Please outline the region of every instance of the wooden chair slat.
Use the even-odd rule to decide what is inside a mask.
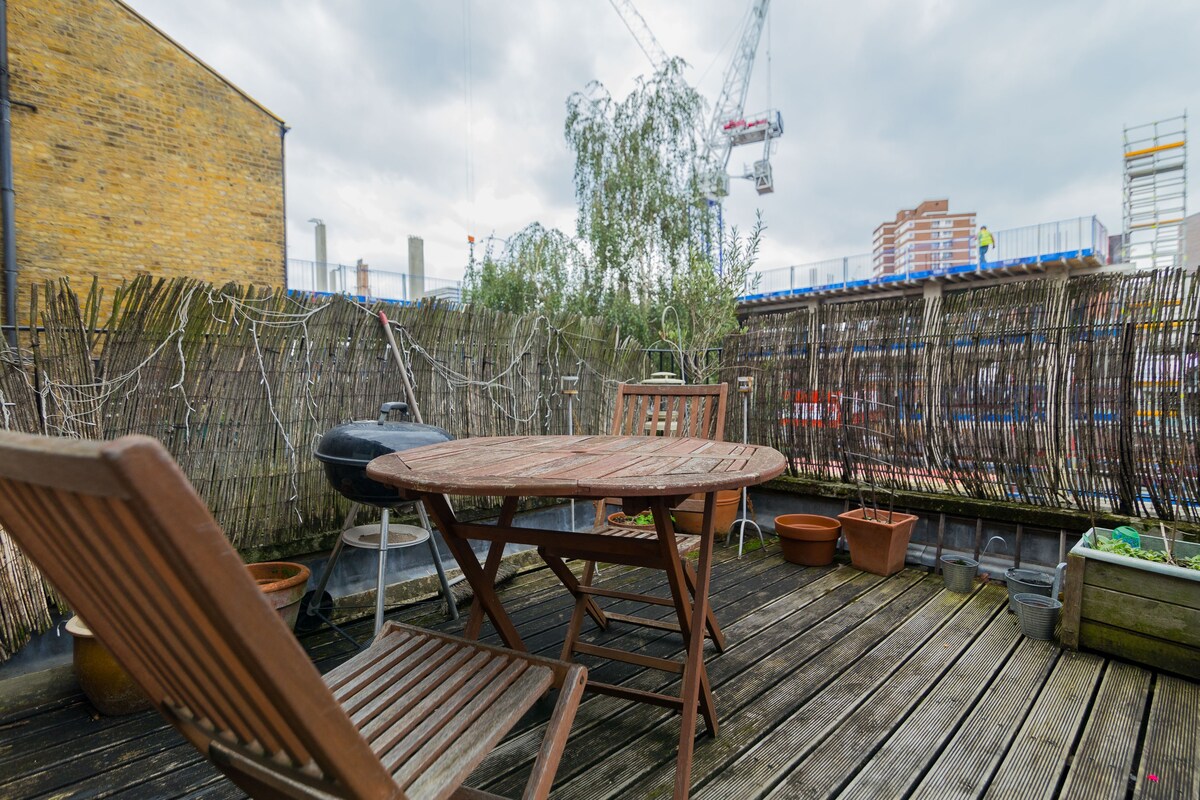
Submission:
[[[421,722],[434,699],[461,690],[472,671],[485,671],[492,660],[485,654],[453,648],[441,652],[446,657],[434,665],[432,669],[423,670],[412,680],[406,680],[389,689],[371,709],[366,709],[360,728],[376,752],[381,754],[392,748],[395,740],[404,736],[408,730]],[[385,734],[393,739],[393,744],[388,744],[381,739]]]
[[[372,737],[367,728],[378,723],[377,717],[381,709],[387,709],[389,713],[400,713],[406,709],[397,706],[397,701],[404,693],[429,680],[429,676],[444,668],[445,664],[452,659],[466,660],[471,655],[446,644],[431,641],[417,649],[379,675],[342,703],[352,719],[368,739]]]
[[[196,493],[162,445],[148,437],[130,436],[111,442],[87,442],[0,432],[0,524],[82,617],[169,721],[246,793],[258,798],[347,797],[396,800],[408,796],[380,759],[377,748],[406,750],[411,757],[398,765],[416,797],[445,797],[460,787],[473,767],[551,685],[563,688],[526,796],[545,798],[578,704],[585,668],[388,622],[370,647],[322,679],[299,644],[272,609]]]
[[[723,439],[728,384],[696,386],[620,384],[616,397],[612,435],[680,437],[678,445],[665,448],[656,443],[653,459],[623,463],[614,459],[615,470],[604,472],[596,462],[586,477],[577,469],[565,476],[576,479],[580,487],[592,489],[627,483],[629,478],[654,477],[656,485],[673,475],[694,475],[699,468],[712,472],[725,472],[735,463],[745,466],[748,460],[730,458],[728,445],[721,448],[710,445]],[[657,532],[613,528],[607,525],[607,508],[624,502],[618,497],[607,497],[597,502],[593,531],[602,535],[648,541],[658,541]],[[701,537],[675,533],[676,555],[680,560],[699,549]],[[710,608],[706,621],[708,631],[722,649],[724,645],[723,634]],[[585,589],[590,587],[595,565],[588,562],[580,585]],[[578,638],[578,630],[573,629],[568,634],[565,656]],[[637,617],[620,615],[614,619],[638,624],[647,624]],[[549,546],[548,551],[556,557],[569,558],[572,554]],[[658,568],[670,574],[674,568],[656,556]],[[653,595],[641,595],[642,600],[653,603],[660,599]],[[582,621],[583,614],[572,616],[572,627]],[[683,569],[685,577],[690,574],[688,566]],[[710,440],[699,445],[695,440]]]
[[[384,764],[403,787],[409,778],[425,770],[430,762],[437,757],[439,751],[427,749],[433,738],[443,731],[452,736],[458,734],[456,721],[462,709],[480,702],[479,698],[494,687],[498,690],[515,680],[524,668],[524,664],[503,659],[478,657],[471,659],[464,669],[462,664],[444,677],[450,689],[431,691],[420,697],[412,715],[401,728],[389,729],[385,750],[381,741],[373,742]]]
[[[423,768],[409,781],[409,774],[398,775],[396,781],[416,796],[425,794],[427,786],[435,786],[445,782],[445,775],[452,775],[461,771],[464,764],[476,763],[499,742],[503,732],[496,733],[492,739],[481,739],[464,735],[469,720],[473,728],[494,729],[496,720],[522,716],[546,690],[550,683],[548,674],[539,670],[525,668],[513,680],[503,684],[494,681],[470,703],[460,711],[459,726],[449,725],[436,733],[414,757],[414,761],[420,760]],[[437,753],[436,759],[423,758],[428,753]]]

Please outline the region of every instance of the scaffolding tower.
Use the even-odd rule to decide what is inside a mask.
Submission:
[[[1124,259],[1141,269],[1184,267],[1186,200],[1186,113],[1181,116],[1124,129]]]

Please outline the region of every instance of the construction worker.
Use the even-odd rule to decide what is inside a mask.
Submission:
[[[986,263],[986,254],[989,248],[994,245],[994,239],[991,233],[986,226],[982,226],[978,234],[979,258],[979,265]]]

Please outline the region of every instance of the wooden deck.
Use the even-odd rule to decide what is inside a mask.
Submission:
[[[718,550],[712,597],[731,648],[708,662],[722,726],[719,738],[699,737],[692,780],[695,798],[975,798],[1200,798],[1200,684],[1021,637],[1002,586],[982,586],[969,596],[944,592],[939,578],[911,568],[887,580],[841,565],[805,569],[782,562],[775,545],[737,561],[727,549]],[[154,714],[97,719],[81,697],[0,719],[0,797],[234,798],[241,795]],[[554,797],[578,799],[665,797],[671,790],[678,725],[668,710],[592,695],[581,706],[556,783]],[[519,577],[500,593],[530,648],[557,655],[567,621],[570,598],[545,569]],[[519,796],[540,735],[533,718],[480,767],[470,784],[509,796]],[[587,633],[593,641],[614,640],[656,656],[677,656],[682,648],[678,634],[617,625],[609,634]],[[594,669],[595,678],[657,691],[678,678],[624,664],[607,663]],[[306,636],[306,644],[321,670],[329,669],[348,655],[346,643],[326,632]],[[662,580],[639,569],[605,568],[604,583],[635,592],[652,588]],[[453,631],[428,604],[396,612],[394,617]],[[620,603],[623,611],[660,616],[669,609]],[[351,630],[360,638],[368,636],[370,621]]]

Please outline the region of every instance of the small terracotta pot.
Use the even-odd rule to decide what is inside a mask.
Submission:
[[[95,638],[90,628],[76,615],[66,622],[66,630],[73,636],[73,660],[74,672],[85,695],[95,708],[103,714],[112,716],[130,714],[152,708],[151,701],[129,675],[116,661],[108,649]]]
[[[248,564],[247,568],[272,606],[291,630],[294,628],[310,574],[310,570],[304,565],[291,562],[263,562],[255,564]]]
[[[807,566],[823,566],[832,563],[836,550],[836,545],[842,525],[837,519],[818,515],[801,514],[789,514],[775,517],[775,529],[779,538],[784,558],[789,562]]]
[[[917,517],[913,515],[896,512],[880,512],[877,519],[867,519],[865,509],[857,508],[839,515],[850,552],[852,565],[861,570],[885,576],[893,575],[903,569],[908,545]]]
[[[689,534],[699,535],[702,531],[704,494],[691,495],[684,505],[671,510],[676,531]],[[717,493],[714,527],[714,536],[721,538],[726,537],[738,513],[741,497],[741,490],[722,490]],[[690,508],[693,504],[699,505],[699,510]]]
[[[634,530],[651,531],[655,531],[656,527],[653,523],[646,525],[640,525],[629,522],[625,522],[626,517],[623,512],[615,512],[607,517],[610,526]]]

